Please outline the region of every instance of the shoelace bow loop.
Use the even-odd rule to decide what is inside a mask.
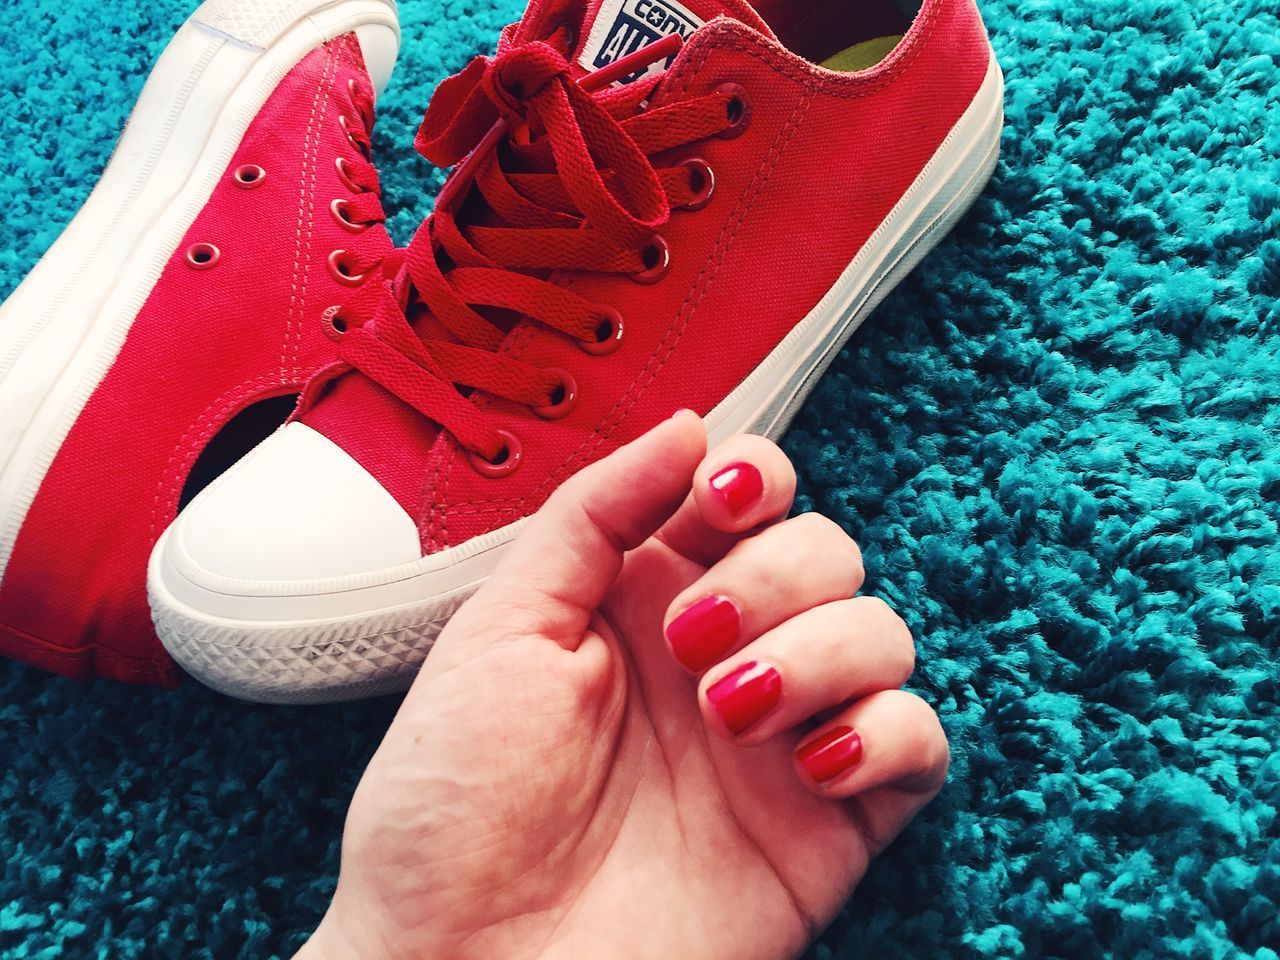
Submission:
[[[552,45],[537,41],[500,51],[495,58],[477,57],[462,73],[442,83],[429,106],[416,139],[417,149],[429,160],[442,168],[454,165],[479,146],[501,117],[512,130],[536,124],[546,135],[561,182],[577,210],[595,228],[620,245],[641,245],[669,219],[670,209],[658,175],[642,151],[609,112],[573,79],[568,61]],[[599,168],[609,169],[616,175],[606,184]]]
[[[728,126],[724,95],[710,94],[648,110],[643,108],[660,79],[609,89],[608,84],[677,51],[681,40],[671,36],[579,81],[564,54],[549,43],[535,41],[516,46],[504,40],[495,57],[480,57],[437,87],[414,144],[429,161],[445,167],[457,164],[435,208],[403,253],[403,268],[393,284],[382,284],[381,300],[361,295],[342,309],[358,318],[340,349],[344,360],[452,434],[462,447],[489,460],[502,456],[504,435],[468,397],[473,388],[533,408],[546,407],[564,382],[559,372],[542,370],[498,352],[512,322],[526,317],[587,344],[597,342],[602,324],[618,314],[550,281],[557,269],[638,274],[646,268],[645,252],[669,218],[672,206],[697,195],[686,165],[659,172],[648,156],[712,135]],[[430,319],[415,330],[406,301],[420,302]],[[474,196],[489,213],[478,215],[466,198]]]

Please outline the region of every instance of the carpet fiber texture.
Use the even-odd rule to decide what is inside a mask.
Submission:
[[[1280,22],[1276,0],[987,0],[984,8],[1008,82],[1004,155],[990,188],[957,230],[863,327],[810,400],[785,444],[802,472],[802,502],[841,521],[864,545],[872,590],[906,613],[919,641],[920,665],[912,686],[938,706],[954,747],[953,774],[941,797],[884,857],[809,957],[1267,958],[1280,948],[1280,407]],[[289,954],[318,920],[334,884],[342,813],[358,776],[396,706],[390,700],[321,710],[248,707],[189,685],[175,692],[72,683],[0,664],[0,958],[258,957]],[[0,40],[0,192],[5,198],[6,241],[0,248],[0,295],[8,294],[86,197],[152,61],[191,7],[183,0],[11,4]],[[433,85],[490,45],[520,0],[406,0],[404,50],[375,137],[397,238],[406,241],[441,181],[408,147]]]

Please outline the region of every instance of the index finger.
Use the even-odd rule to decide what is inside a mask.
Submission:
[[[728,438],[707,454],[694,473],[690,494],[674,515],[661,527],[656,536],[670,548],[690,560],[708,566],[719,560],[744,536],[786,516],[793,503],[796,485],[796,471],[784,452],[766,437],[740,433]]]

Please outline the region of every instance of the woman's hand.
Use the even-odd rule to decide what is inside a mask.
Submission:
[[[301,956],[343,958],[718,958],[774,960],[797,953],[833,919],[873,858],[938,791],[947,771],[947,743],[932,709],[899,688],[913,669],[913,642],[903,622],[877,598],[852,598],[863,580],[859,551],[836,525],[814,514],[785,520],[796,484],[793,469],[778,447],[756,436],[735,436],[707,455],[704,428],[686,411],[572,479],[537,513],[490,580],[455,616],[438,641],[356,791],[347,820],[339,885],[331,909]]]

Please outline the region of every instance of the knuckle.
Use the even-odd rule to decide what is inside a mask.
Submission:
[[[862,555],[857,545],[845,530],[835,521],[819,513],[810,512],[792,519],[793,533],[811,560],[818,563],[817,569],[824,570],[837,581],[842,592],[852,595],[862,583],[863,575]]]
[[[835,521],[820,513],[814,512],[809,512],[798,515],[793,521],[798,531],[806,536],[824,543],[828,543],[839,538],[848,538],[843,530]]]
[[[560,507],[580,503],[592,486],[593,478],[600,472],[600,463],[596,462],[589,465],[565,480],[551,495],[548,499],[544,509]]]
[[[784,479],[794,479],[794,468],[788,456],[777,443],[770,439],[756,434],[742,434],[739,441],[750,456],[757,459],[761,465],[772,469]]]
[[[858,604],[864,620],[871,624],[874,636],[880,641],[882,653],[891,663],[891,672],[900,684],[906,681],[915,669],[916,653],[914,638],[907,624],[885,600],[879,597],[856,597],[852,603]]]
[[[877,628],[886,627],[892,629],[891,625],[895,621],[901,623],[901,619],[887,601],[878,596],[864,596],[855,598],[853,602],[858,606],[862,617],[876,624]]]
[[[914,747],[915,755],[918,759],[916,774],[921,783],[929,790],[939,790],[946,779],[949,768],[950,756],[949,743],[935,713],[922,701],[918,701],[927,715],[916,724],[918,730]]]
[[[894,678],[901,684],[906,682],[914,672],[916,663],[916,657],[915,648],[908,635],[906,642],[894,642],[890,644],[891,655],[894,662]]]
[[[944,774],[949,761],[950,752],[947,738],[936,711],[921,697],[904,691],[895,694],[901,701],[905,711],[904,727],[908,732],[910,755],[917,758],[916,772],[925,775],[939,773]]]
[[[846,537],[846,544],[848,549],[849,565],[849,593],[854,593],[861,588],[865,580],[865,570],[863,556],[859,546],[851,537]]]

